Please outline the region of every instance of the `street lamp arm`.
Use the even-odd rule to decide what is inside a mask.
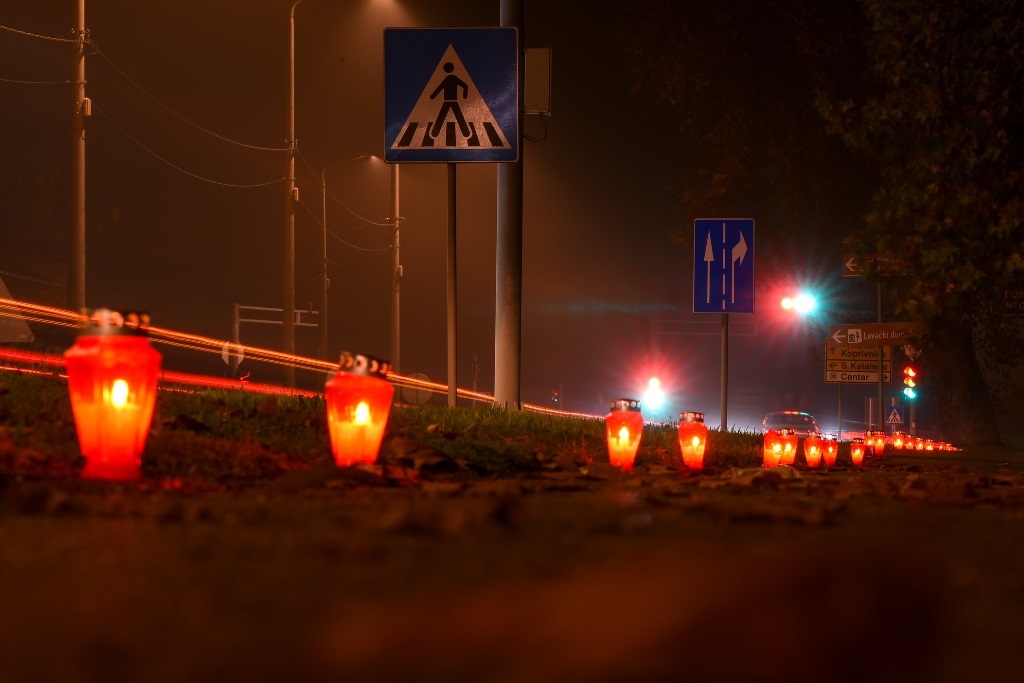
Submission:
[[[353,157],[333,162],[323,167],[321,171],[321,186],[326,188],[326,171],[331,168],[359,160],[373,157],[374,155],[366,153],[368,154],[363,154]]]

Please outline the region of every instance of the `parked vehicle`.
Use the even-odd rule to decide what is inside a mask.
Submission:
[[[815,433],[820,431],[813,415],[805,412],[787,410],[769,412],[764,419],[762,425],[762,433],[766,433],[770,430],[793,429],[798,437],[805,438],[811,433]]]

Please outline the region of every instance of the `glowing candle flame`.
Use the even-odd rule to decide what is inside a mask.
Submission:
[[[119,409],[127,405],[130,391],[128,383],[123,379],[116,379],[113,383],[111,389],[110,400],[112,406]]]
[[[620,446],[624,446],[628,444],[630,437],[629,430],[627,426],[622,426],[618,433],[618,440]]]
[[[358,425],[364,425],[369,423],[370,419],[370,410],[368,405],[364,400],[357,405],[355,410],[354,423]]]

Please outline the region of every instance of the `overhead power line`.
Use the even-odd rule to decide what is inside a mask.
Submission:
[[[173,109],[147,90],[110,59],[86,33],[86,43],[94,50],[94,54],[99,56],[127,81],[144,95],[171,114],[188,125],[208,135],[224,142],[248,149],[259,151],[280,152],[290,151],[291,147],[274,147],[254,145],[238,141],[219,134],[204,127],[190,120]],[[77,43],[81,41],[77,38],[62,38],[32,33],[6,26],[0,25],[0,29],[27,37],[64,43]],[[70,81],[22,81],[10,79],[0,79],[0,81],[5,82],[28,84],[45,84],[70,83]]]
[[[73,82],[69,80],[51,81],[34,81],[2,78],[1,78],[0,77],[0,82],[19,84],[42,85],[66,85]]]
[[[285,176],[273,180],[260,183],[244,184],[222,182],[210,179],[191,172],[177,165],[158,154],[130,134],[94,103],[93,108],[97,112],[127,138],[156,159],[184,174],[194,178],[214,185],[237,188],[255,188],[264,187],[285,181]]]
[[[103,58],[111,67],[133,86],[138,89],[141,93],[171,114],[185,123],[208,135],[227,143],[253,150],[261,151],[280,152],[290,151],[291,147],[272,147],[252,145],[231,139],[221,135],[193,122],[177,112],[155,96],[150,93],[111,60],[99,47],[94,41],[90,40],[89,44],[94,48],[96,54]]]
[[[373,252],[386,251],[391,248],[390,246],[382,247],[361,247],[345,240],[336,232],[328,227],[327,233],[336,240],[347,247],[360,251]],[[300,201],[299,204],[309,215],[319,226],[324,227],[324,223],[304,204]],[[363,225],[376,225],[377,223],[368,222]],[[385,223],[386,226],[391,223]]]
[[[80,41],[76,38],[71,39],[37,34],[20,30],[5,26],[0,25],[0,30],[5,30],[20,35],[33,38],[57,42],[68,43],[77,43]]]
[[[328,189],[325,193],[330,197],[347,212],[367,225],[374,225],[384,227],[392,226],[395,223],[387,220],[381,221],[368,218],[359,214],[352,209],[332,192]],[[300,150],[296,150],[298,157],[312,174],[317,178],[316,182],[319,186],[321,177],[310,164]]]

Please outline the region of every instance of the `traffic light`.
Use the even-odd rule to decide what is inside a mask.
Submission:
[[[903,370],[903,378],[904,388],[903,392],[906,398],[911,400],[917,398],[917,393],[916,389],[917,385],[917,370],[912,366],[908,365]]]
[[[551,390],[551,402],[557,406],[560,402],[560,398],[558,390]]]
[[[816,301],[813,296],[805,292],[801,292],[795,296],[787,296],[780,300],[780,305],[784,310],[793,311],[801,315],[808,315],[816,308]]]

